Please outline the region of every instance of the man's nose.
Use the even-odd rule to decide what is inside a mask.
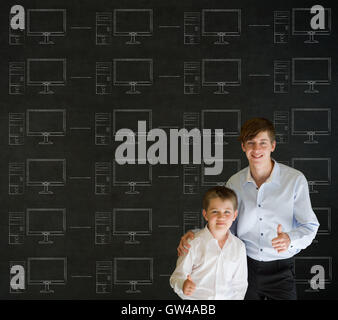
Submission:
[[[260,149],[260,148],[259,144],[253,144],[253,150],[255,151]]]

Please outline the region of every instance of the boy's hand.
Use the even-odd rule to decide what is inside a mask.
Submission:
[[[287,250],[291,242],[289,237],[287,233],[282,232],[282,226],[280,223],[277,228],[277,237],[273,239],[272,240],[272,245],[275,250],[277,250],[278,253],[283,252]]]
[[[188,242],[188,239],[194,239],[194,234],[192,231],[188,231],[185,235],[182,236],[179,245],[177,249],[178,255],[179,256],[181,256],[187,253],[188,253],[190,247],[191,247]]]
[[[187,278],[184,283],[183,286],[183,293],[188,296],[190,296],[195,291],[196,287],[195,283],[192,280],[190,275],[188,274]]]

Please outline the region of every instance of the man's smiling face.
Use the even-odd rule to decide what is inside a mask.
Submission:
[[[270,160],[270,155],[275,149],[276,145],[276,141],[271,142],[269,135],[267,131],[263,131],[259,133],[253,138],[248,140],[244,143],[242,143],[242,149],[246,154],[249,163],[253,165],[265,163]]]

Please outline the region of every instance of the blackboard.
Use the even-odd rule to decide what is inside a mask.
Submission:
[[[0,297],[4,299],[177,299],[168,282],[176,262],[176,248],[180,237],[186,230],[202,227],[201,202],[203,193],[211,186],[224,181],[238,170],[248,165],[237,138],[241,123],[253,117],[266,117],[275,124],[277,135],[277,148],[273,155],[276,160],[303,170],[309,182],[312,204],[321,225],[314,243],[295,257],[298,299],[315,299],[334,298],[337,287],[335,271],[336,258],[337,190],[336,177],[337,163],[336,106],[338,101],[336,68],[338,35],[336,22],[337,12],[333,1],[320,1],[325,10],[326,25],[323,32],[312,33],[307,23],[309,8],[318,3],[305,1],[208,1],[164,0],[92,1],[1,1],[1,74],[0,79],[1,101],[1,143],[0,191],[2,207],[0,218],[1,255],[0,264]],[[212,128],[219,123],[224,123],[223,172],[218,176],[204,176],[204,163],[140,165],[117,166],[115,160],[115,150],[122,143],[115,140],[115,133],[120,127],[136,128],[137,120],[147,120],[147,130],[158,127],[168,133],[172,129]],[[10,268],[15,264],[24,265],[26,273],[25,289],[13,290],[10,285]],[[325,272],[325,289],[309,290],[310,268],[314,265],[323,265]],[[25,30],[13,30],[9,24],[13,16],[9,11],[17,3],[25,8]],[[226,78],[218,69],[230,71]],[[221,25],[225,14],[228,23]]]

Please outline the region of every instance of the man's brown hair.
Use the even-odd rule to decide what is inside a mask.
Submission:
[[[238,202],[236,194],[233,190],[224,186],[217,186],[208,190],[205,194],[203,198],[203,209],[207,211],[211,199],[218,198],[222,199],[223,201],[225,200],[229,200],[232,202],[234,210],[237,210],[238,206]]]
[[[270,138],[271,142],[275,141],[275,129],[271,121],[265,118],[255,118],[248,120],[242,125],[239,139],[243,144],[249,140],[253,139],[255,136],[261,132],[267,132]]]

